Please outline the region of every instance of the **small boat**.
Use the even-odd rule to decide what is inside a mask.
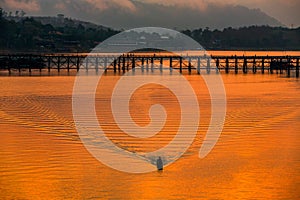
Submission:
[[[157,160],[156,165],[157,165],[157,169],[160,171],[163,170],[163,162],[160,156]]]

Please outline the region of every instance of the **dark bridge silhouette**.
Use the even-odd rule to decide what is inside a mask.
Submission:
[[[134,71],[139,69],[143,72],[150,72],[156,70],[170,70],[171,73],[174,69],[183,74],[200,74],[204,73],[208,74],[213,73],[232,73],[239,74],[254,73],[252,74],[260,73],[262,74],[267,73],[274,74],[272,73],[285,74],[288,76],[294,75],[299,78],[299,62],[300,56],[205,56],[186,56],[182,57],[177,55],[149,55],[151,54],[142,55],[128,54],[119,56],[109,55],[96,55],[88,56],[80,54],[76,55],[50,54],[52,55],[20,54],[16,54],[12,55],[0,55],[0,73],[8,73],[9,75],[26,71],[30,74],[35,71],[42,73],[58,72],[58,74],[62,71],[72,72],[82,70],[88,71],[92,70],[97,72],[101,70],[120,74],[125,73],[130,70]]]

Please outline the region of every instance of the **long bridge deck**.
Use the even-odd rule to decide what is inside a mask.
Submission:
[[[111,71],[114,73],[125,73],[131,70],[135,71],[139,69],[143,71],[164,70],[177,70],[181,73],[191,74],[212,73],[233,73],[237,74],[242,73],[244,74],[249,73],[271,73],[269,74],[276,73],[282,74],[284,73],[288,76],[294,75],[299,78],[299,62],[300,56],[205,56],[183,56],[183,57],[175,55],[149,55],[151,54],[142,55],[128,54],[119,56],[111,55],[94,55],[90,56],[82,55],[64,55],[60,54],[47,55],[19,54],[17,55],[0,55],[0,74],[5,72],[10,75],[14,73],[21,73],[26,71],[30,74],[35,71],[39,71],[41,73],[50,73],[54,71],[58,73],[62,71],[72,72],[82,70],[95,70],[93,71],[103,70],[106,72]]]

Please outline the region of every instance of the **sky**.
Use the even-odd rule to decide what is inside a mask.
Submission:
[[[132,13],[138,12],[138,8],[134,2],[135,1],[155,5],[161,4],[167,6],[173,6],[177,8],[185,8],[199,11],[200,12],[205,12],[211,4],[216,5],[221,8],[230,5],[240,5],[251,9],[256,8],[260,9],[263,12],[279,21],[283,24],[289,27],[293,24],[294,28],[300,26],[300,0],[225,0],[170,0],[166,1],[160,0],[0,0],[0,6],[9,11],[24,10],[29,15],[55,15],[58,13],[64,13],[67,15],[71,15],[71,17],[76,18],[76,14],[68,8],[70,6],[78,12],[78,18],[86,18],[83,20],[88,20],[96,22],[95,15],[90,14],[89,9],[92,8],[94,12],[100,13],[108,10],[112,11],[116,8],[125,10]]]

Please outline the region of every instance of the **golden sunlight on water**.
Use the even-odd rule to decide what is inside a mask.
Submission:
[[[282,78],[275,75],[249,75],[223,75],[228,100],[227,115],[223,132],[217,144],[211,153],[202,160],[197,156],[207,130],[211,115],[209,95],[202,79],[196,75],[186,76],[194,89],[199,101],[201,117],[199,130],[194,143],[182,157],[163,171],[144,174],[130,174],[117,171],[106,166],[95,159],[85,148],[78,137],[72,115],[72,91],[75,77],[0,77],[1,86],[0,91],[0,198],[5,199],[299,199],[300,171],[300,111],[299,80],[292,78]],[[168,119],[163,129],[158,135],[148,139],[137,139],[124,134],[115,123],[111,111],[110,99],[113,87],[118,80],[119,76],[104,76],[102,81],[106,84],[98,87],[96,98],[96,106],[99,122],[109,138],[120,147],[136,152],[152,151],[165,145],[175,136],[180,118],[179,106],[175,96],[171,92],[159,85],[150,84],[140,88],[133,94],[130,103],[130,114],[137,124],[144,126],[150,122],[148,112],[151,104],[161,103],[168,114]]]

